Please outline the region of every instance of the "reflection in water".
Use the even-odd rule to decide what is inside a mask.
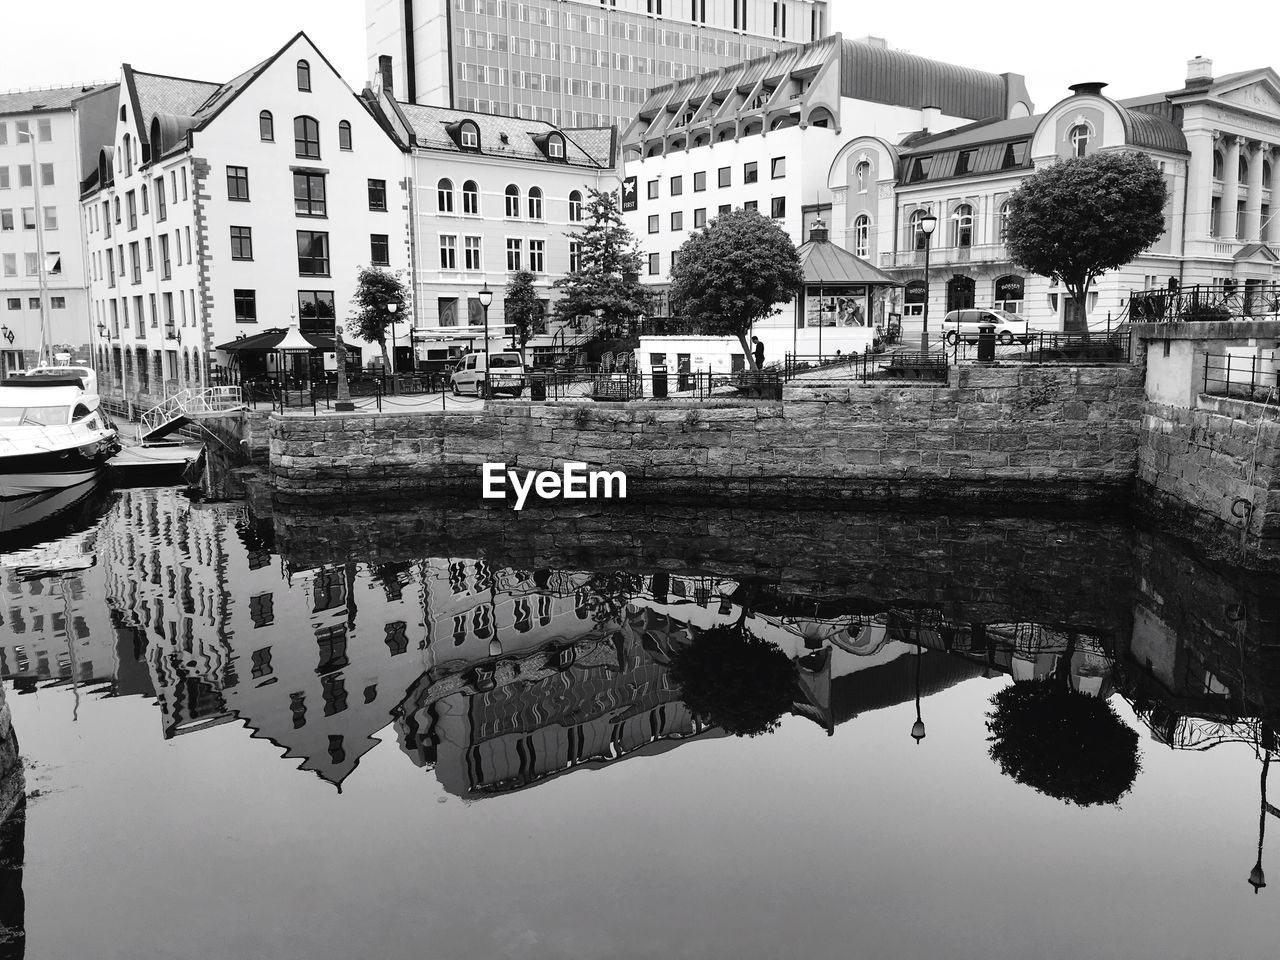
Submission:
[[[26,818],[25,804],[22,804],[0,823],[0,957],[20,960],[25,954],[25,900],[23,886],[23,874],[25,862],[25,840]]]
[[[890,516],[875,521],[895,534],[867,540],[867,517],[822,519],[822,536],[764,525],[745,546],[740,514],[704,514],[670,526],[663,548],[630,546],[624,521],[616,530],[595,517],[592,562],[533,531],[524,542],[479,540],[462,556],[440,549],[414,517],[390,517],[378,548],[363,555],[339,539],[330,552],[281,552],[276,545],[279,524],[255,519],[243,504],[194,503],[171,491],[120,491],[99,524],[43,546],[0,556],[0,671],[21,691],[66,684],[91,697],[154,697],[160,734],[171,739],[234,721],[340,790],[389,725],[401,751],[454,795],[471,800],[514,792],[574,771],[667,751],[689,740],[769,731],[784,713],[809,719],[830,734],[861,715],[914,701],[913,740],[924,739],[931,695],[982,677],[1013,678],[994,698],[991,757],[1014,779],[1075,804],[1115,803],[1138,775],[1137,738],[1107,703],[1119,692],[1160,744],[1196,750],[1233,740],[1255,745],[1267,773],[1280,694],[1276,583],[1258,576],[1215,573],[1152,535],[1026,520],[1017,524]],[[782,538],[808,540],[772,570],[758,559]],[[696,522],[698,563],[668,558]],[[440,540],[455,551],[467,540],[465,518]],[[1043,545],[1039,567],[1029,566],[1027,539]],[[322,540],[322,525],[304,516],[296,522]],[[1087,561],[1103,549],[1107,565]]]

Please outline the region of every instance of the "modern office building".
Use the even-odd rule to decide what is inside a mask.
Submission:
[[[366,0],[366,29],[369,75],[375,76],[379,56],[390,55],[396,64],[395,93],[407,102],[544,121],[559,126],[625,126],[645,101],[649,89],[826,36],[829,25],[826,0],[527,0]]]
[[[116,87],[112,85],[72,86],[0,94],[0,372],[22,368],[34,361],[41,345],[42,314],[46,346],[63,343],[77,349],[92,342],[83,231],[77,200],[83,171],[96,162],[97,143],[110,127]],[[45,263],[40,262],[40,247],[44,248]],[[45,281],[42,306],[41,272]]]

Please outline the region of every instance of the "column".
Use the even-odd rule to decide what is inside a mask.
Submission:
[[[1212,205],[1214,136],[1211,130],[1193,130],[1186,133],[1190,156],[1187,177],[1188,190],[1184,217],[1187,225],[1184,232],[1185,239],[1196,240],[1207,240],[1212,233],[1211,218]]]
[[[1276,216],[1280,209],[1280,178],[1277,174],[1277,160],[1280,156],[1280,148],[1272,144],[1265,144],[1261,154],[1263,164],[1270,163],[1272,176],[1269,181],[1264,178],[1263,187],[1270,191],[1270,198],[1269,209],[1260,227],[1260,236],[1264,242],[1280,235],[1277,225],[1280,221]]]
[[[1263,174],[1264,162],[1268,154],[1267,145],[1260,142],[1253,142],[1249,160],[1248,195],[1246,202],[1244,224],[1241,239],[1250,242],[1254,242],[1260,239],[1262,195],[1264,183]]]
[[[1223,175],[1223,189],[1220,208],[1221,214],[1220,239],[1234,239],[1238,233],[1237,220],[1239,159],[1243,138],[1236,136],[1227,136]]]

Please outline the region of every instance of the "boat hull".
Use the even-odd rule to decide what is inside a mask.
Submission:
[[[118,443],[104,439],[60,450],[46,451],[0,456],[0,498],[11,498],[71,487],[91,479],[102,469],[118,449]]]

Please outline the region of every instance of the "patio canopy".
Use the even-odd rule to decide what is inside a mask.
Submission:
[[[310,349],[319,352],[333,352],[335,348],[335,341],[333,336],[298,331],[294,328],[272,328],[250,336],[241,338],[216,346],[216,350],[232,354],[257,352],[262,353],[273,353],[281,350],[290,351],[301,348],[295,344],[300,340],[310,345]]]

